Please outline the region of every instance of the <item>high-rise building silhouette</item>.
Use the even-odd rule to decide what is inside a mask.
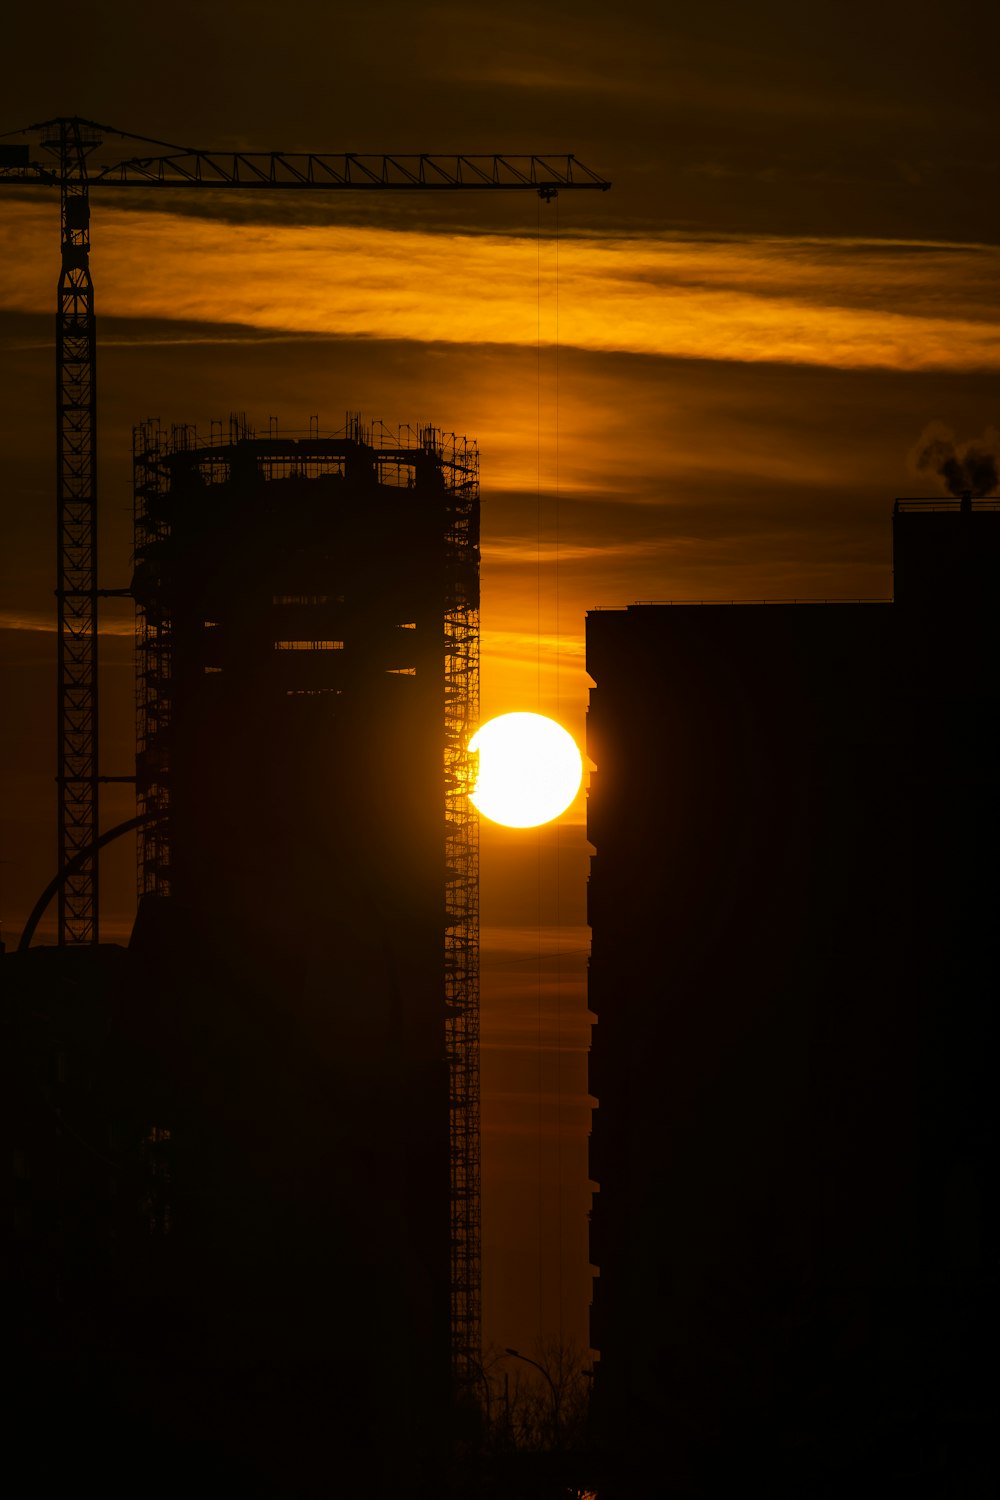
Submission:
[[[35,1198],[47,1214],[58,1204],[52,1275],[39,1277],[41,1304],[73,1261],[72,1306],[102,1287],[118,1388],[128,1371],[148,1428],[231,1476],[245,1469],[280,1493],[300,1493],[328,1464],[341,1483],[391,1489],[409,1475],[433,1483],[448,1431],[451,1393],[479,1371],[478,856],[467,744],[478,715],[478,456],[474,445],[428,428],[391,434],[352,419],[340,437],[259,438],[240,420],[202,440],[192,428],[145,423],[135,435],[138,716],[139,910],[129,950],[65,951],[24,955],[19,986],[42,1064],[15,1111],[35,1164]],[[63,1012],[70,1015],[69,1071],[103,1080],[85,1108],[45,1073]],[[70,1163],[62,1131],[45,1122],[54,1109],[85,1143]],[[24,1213],[18,1255],[30,1262],[35,1228]],[[33,991],[76,988],[56,1009]],[[82,1199],[111,1203],[84,1213]],[[81,1332],[78,1357],[94,1355]]]
[[[588,615],[590,800],[593,1052],[592,1239],[596,1408],[607,1469],[605,1495],[714,1495],[763,1484],[769,1494],[898,1493],[909,1482],[939,1493],[987,1493],[990,1408],[987,1344],[998,1237],[989,1183],[996,1167],[995,1109],[987,1024],[996,982],[998,792],[1000,501],[897,502],[894,520],[895,602],[638,606]]]

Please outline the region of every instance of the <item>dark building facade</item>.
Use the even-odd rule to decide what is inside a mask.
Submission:
[[[895,603],[637,606],[588,616],[589,753],[596,765],[587,817],[594,854],[590,881],[593,1135],[592,1340],[600,1355],[595,1391],[608,1494],[728,1495],[751,1483],[773,1494],[988,1493],[989,1343],[996,1275],[996,1124],[988,1023],[995,986],[1000,699],[998,656],[999,503],[898,502],[894,519]]]
[[[69,948],[43,947],[0,955],[0,1104],[9,1175],[0,1245],[0,1266],[6,1298],[2,1364],[6,1392],[3,1429],[11,1473],[31,1475],[40,1489],[70,1482],[82,1472],[100,1472],[108,1494],[130,1494],[143,1467],[150,1469],[150,1485],[173,1480],[212,1450],[199,1442],[219,1401],[210,1388],[196,1413],[189,1403],[207,1372],[194,1357],[172,1360],[169,1328],[185,1310],[171,1253],[170,1129],[163,1123],[176,1117],[177,1086],[162,1051],[164,1017],[145,992],[132,954],[115,944]],[[113,1441],[108,1442],[108,1413],[115,1412]]]

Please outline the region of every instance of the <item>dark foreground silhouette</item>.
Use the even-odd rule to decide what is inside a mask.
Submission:
[[[600,1355],[594,1396],[605,1496],[777,1494],[791,1496],[988,1494],[996,1477],[991,1433],[996,1402],[996,1095],[991,1020],[995,1002],[1000,790],[1000,502],[900,505],[895,520],[894,603],[638,607],[588,616],[588,668],[594,679],[587,747],[597,767],[590,795],[593,1052],[590,1089],[598,1099],[592,1138],[594,1298],[592,1336]]]

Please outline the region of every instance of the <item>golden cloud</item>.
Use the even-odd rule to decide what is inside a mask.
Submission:
[[[99,204],[95,216],[93,264],[100,310],[105,316],[238,325],[256,330],[443,343],[561,346],[678,358],[818,365],[849,369],[965,370],[998,368],[1000,248],[846,240],[645,238],[611,239],[565,237],[561,242],[514,236],[441,234],[351,226],[232,225],[163,213],[131,212]],[[0,305],[11,311],[49,311],[54,297],[57,221],[49,203],[15,200],[0,225],[5,274]]]
[[[0,630],[7,631],[53,634],[57,632],[57,618],[54,605],[51,613],[9,610],[0,610]],[[135,630],[134,622],[130,619],[112,619],[100,620],[98,631],[99,636],[113,636],[125,638],[134,638]]]

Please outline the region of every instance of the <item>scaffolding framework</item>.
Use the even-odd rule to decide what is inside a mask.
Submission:
[[[137,812],[144,820],[138,842],[138,894],[169,897],[171,893],[169,818],[170,772],[170,730],[172,695],[171,624],[170,613],[147,600],[136,612],[136,764]],[[150,421],[133,430],[134,562],[136,569],[148,566],[151,559],[161,554],[170,533],[162,502],[169,487],[169,455],[187,443],[187,429],[174,426],[167,435],[157,422]]]
[[[446,1031],[450,1086],[451,1207],[451,1343],[454,1373],[458,1382],[472,1386],[481,1369],[481,1187],[479,999],[479,871],[478,816],[469,798],[474,786],[474,767],[468,747],[479,721],[478,490],[478,454],[464,445],[459,455],[452,449],[445,621],[445,737],[446,889],[445,977]]]
[[[452,1375],[460,1386],[477,1380],[481,1354],[481,1192],[479,1020],[479,875],[478,816],[469,798],[474,782],[474,758],[467,749],[479,715],[479,470],[476,444],[430,427],[390,429],[349,416],[341,433],[322,437],[314,421],[308,437],[258,436],[242,416],[233,416],[227,428],[216,422],[204,441],[192,427],[145,422],[134,431],[135,575],[146,569],[146,580],[137,589],[137,797],[144,818],[139,841],[139,890],[144,894],[171,895],[171,775],[172,649],[169,589],[156,574],[171,551],[168,495],[178,458],[208,486],[226,483],[249,444],[261,482],[346,476],[361,462],[379,485],[414,489],[433,469],[442,488],[435,491],[443,521],[442,676],[442,822],[444,830],[443,1039],[449,1082],[450,1260],[450,1340]]]

